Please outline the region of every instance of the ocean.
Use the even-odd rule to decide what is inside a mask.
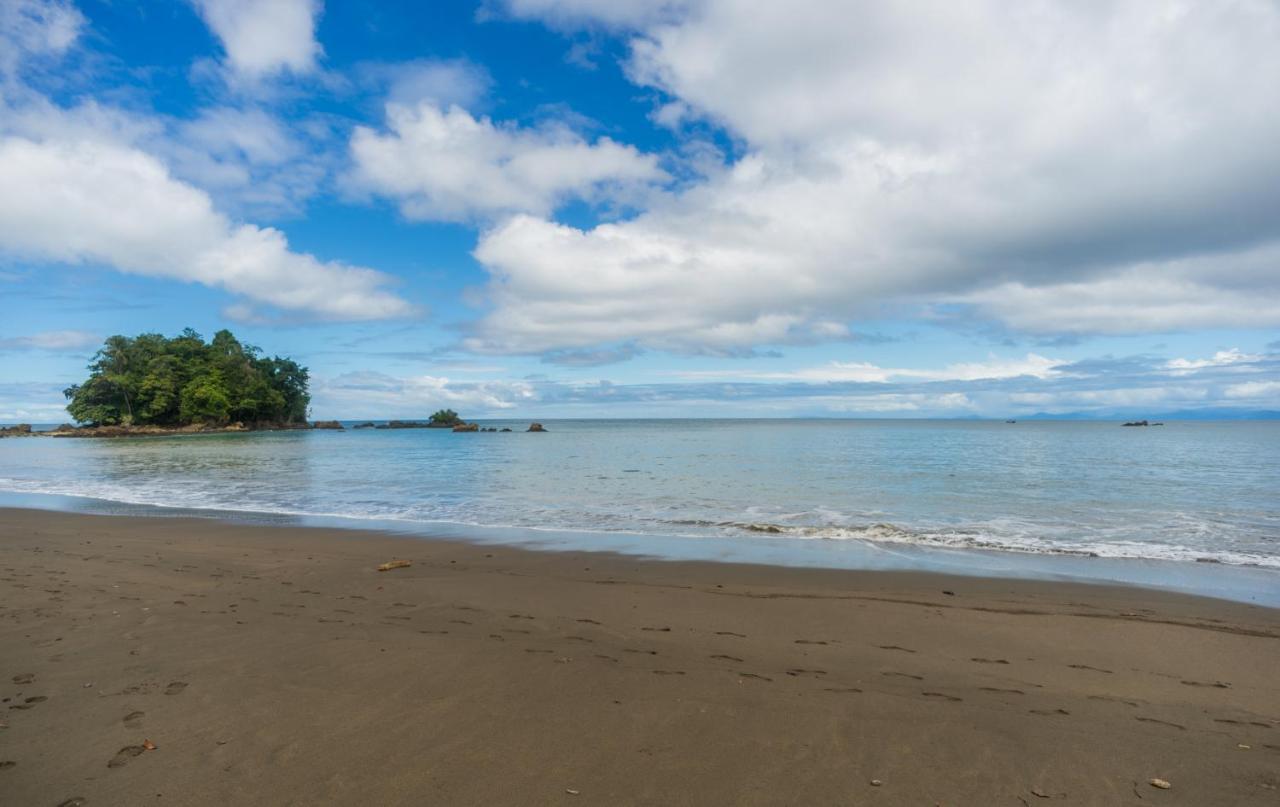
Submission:
[[[1280,421],[1176,422],[1145,428],[1125,428],[1114,422],[909,420],[546,420],[546,434],[525,433],[529,420],[482,422],[514,432],[454,434],[446,430],[372,430],[280,432],[110,440],[26,438],[0,440],[0,503],[115,512],[178,512],[289,523],[346,524],[405,532],[571,548],[606,549],[659,557],[868,568],[922,568],[985,574],[1042,575],[1136,582],[1211,593],[1243,587],[1258,601],[1280,600]]]

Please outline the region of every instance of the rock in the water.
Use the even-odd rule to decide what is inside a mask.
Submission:
[[[543,432],[547,431],[541,423],[535,422],[528,427],[527,432]]]
[[[317,421],[312,424],[313,429],[336,430],[344,430],[345,427],[338,421],[334,420],[330,421]]]
[[[19,436],[31,435],[32,431],[30,424],[18,424],[10,427],[0,427],[0,437]]]
[[[376,425],[372,422],[364,422],[355,425],[351,428],[356,429],[363,429],[376,428]]]
[[[1145,427],[1150,425],[1146,419],[1141,421],[1127,422],[1122,424],[1123,426],[1130,427]]]
[[[478,424],[470,423],[462,423],[464,424],[459,424],[452,427],[452,432],[476,432],[480,431]]]
[[[505,427],[500,430],[502,432],[511,432],[512,430],[511,428],[507,428]]]

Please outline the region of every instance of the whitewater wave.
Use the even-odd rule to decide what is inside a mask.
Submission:
[[[1097,530],[1066,530],[1060,525],[1038,524],[1009,519],[961,526],[903,525],[885,521],[811,524],[765,520],[725,520],[702,518],[658,518],[618,513],[575,513],[561,509],[527,508],[519,523],[498,522],[482,513],[465,513],[457,509],[429,509],[369,501],[349,509],[309,508],[262,502],[229,503],[225,495],[194,489],[137,488],[107,483],[60,483],[0,477],[0,491],[31,494],[68,496],[156,508],[239,513],[269,516],[348,519],[399,524],[451,524],[469,528],[518,529],[541,531],[590,532],[696,538],[715,537],[764,538],[815,541],[859,541],[872,544],[907,545],[941,549],[975,550],[1083,557],[1180,561],[1280,569],[1280,556],[1232,550],[1208,550],[1187,544],[1132,540],[1132,529]],[[828,521],[839,514],[825,510],[818,512],[782,514],[784,519],[821,518]],[[1210,534],[1211,524],[1182,524],[1193,533]]]

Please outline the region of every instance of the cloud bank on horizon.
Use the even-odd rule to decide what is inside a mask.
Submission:
[[[0,357],[16,369],[0,377],[0,419],[60,419],[55,386],[75,377],[90,334],[145,330],[236,324],[270,347],[282,343],[316,370],[317,415],[410,415],[435,405],[576,415],[787,414],[986,415],[1198,409],[1280,410],[1280,149],[1280,6],[1266,0],[972,3],[803,0],[785,5],[736,0],[486,0],[452,9],[363,10],[318,0],[194,0],[121,9],[67,0],[11,0],[0,8],[0,296]],[[157,30],[171,36],[174,53],[151,45]]]

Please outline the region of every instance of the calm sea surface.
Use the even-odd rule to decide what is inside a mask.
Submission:
[[[441,430],[367,430],[292,432],[124,440],[0,439],[0,490],[26,494],[57,494],[139,505],[309,517],[344,517],[443,534],[480,530],[544,531],[616,536],[634,550],[671,555],[671,547],[715,546],[716,557],[767,545],[773,553],[804,544],[811,559],[819,546],[879,551],[906,547],[1070,557],[1134,558],[1224,564],[1280,571],[1280,422],[1172,422],[1162,427],[1122,428],[1116,423],[826,420],[667,420],[659,421],[547,421],[548,434],[524,434],[528,421],[485,423],[516,428],[514,433],[455,434]]]

